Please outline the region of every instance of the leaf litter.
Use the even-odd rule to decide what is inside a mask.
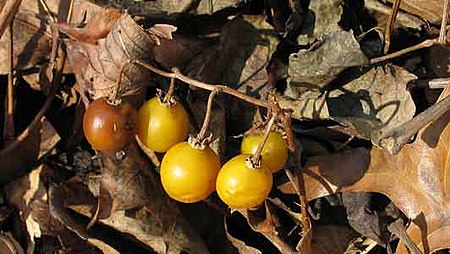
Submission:
[[[293,1],[259,3],[255,1],[163,1],[101,2],[73,1],[72,18],[69,23],[53,21],[67,9],[67,2],[51,1],[32,2],[24,0],[16,16],[13,30],[15,45],[12,56],[21,81],[48,97],[54,75],[48,62],[55,49],[52,40],[56,28],[69,58],[62,72],[64,93],[58,95],[59,109],[49,108],[46,118],[30,128],[26,137],[14,146],[0,151],[4,200],[1,205],[15,209],[1,220],[14,222],[2,224],[2,242],[31,253],[303,253],[405,253],[414,249],[430,253],[448,248],[449,219],[448,138],[448,110],[424,111],[429,108],[447,107],[434,102],[433,96],[441,91],[433,87],[419,87],[421,81],[431,82],[436,78],[447,78],[446,65],[449,53],[445,45],[433,46],[427,51],[412,52],[378,64],[370,64],[370,59],[382,55],[383,37],[379,26],[385,25],[392,8],[384,2],[323,0],[300,4]],[[166,70],[176,67],[191,78],[207,83],[227,85],[248,95],[262,99],[274,94],[281,106],[292,110],[294,138],[302,154],[293,153],[285,169],[299,177],[288,181],[283,171],[275,175],[273,189],[265,204],[256,209],[230,211],[214,194],[203,203],[208,209],[176,203],[165,194],[158,180],[158,170],[134,142],[123,150],[124,154],[92,151],[80,135],[83,106],[87,106],[91,100],[116,93],[138,106],[158,88],[167,88],[169,81],[149,71],[136,62],[149,64]],[[218,96],[212,115],[210,130],[214,135],[212,146],[224,160],[239,153],[239,136],[260,119],[261,109],[226,96]],[[392,33],[391,49],[400,49],[410,46],[407,37],[418,41],[435,37],[442,19],[443,1],[402,1],[397,26]],[[207,94],[193,87],[178,85],[175,93],[191,112],[193,131],[197,131],[205,113]],[[302,228],[302,210],[307,210],[312,229]],[[0,51],[8,56],[8,37],[6,32],[0,43]],[[416,122],[419,132],[395,132]],[[300,209],[299,200],[304,190],[310,207]],[[65,125],[58,124],[56,119],[65,114],[71,120]],[[0,63],[0,73],[8,74],[8,61]],[[423,111],[434,115],[427,118],[415,117]],[[393,141],[400,149],[391,149],[384,144]],[[30,122],[19,118],[19,125],[27,126]],[[446,87],[441,96],[441,102],[450,91]],[[229,219],[239,213],[240,221]],[[403,136],[388,136],[393,132]]]

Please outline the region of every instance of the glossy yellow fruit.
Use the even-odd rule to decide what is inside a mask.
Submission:
[[[271,131],[267,140],[264,146],[261,154],[262,160],[272,171],[272,172],[276,172],[283,168],[288,158],[288,150],[286,142],[280,133],[273,131]],[[250,135],[243,138],[241,145],[241,154],[254,154],[263,138],[263,135]]]
[[[217,193],[224,203],[233,208],[251,208],[260,205],[267,197],[272,187],[273,182],[271,170],[266,165],[262,164],[260,168],[254,169],[250,167],[246,161],[249,155],[242,155],[242,154],[233,158],[222,167],[217,178],[216,185]]]
[[[138,121],[138,136],[142,143],[148,148],[157,152],[165,152],[174,145],[186,139],[189,133],[189,120],[186,111],[180,102],[170,106],[170,105],[162,103],[159,98],[155,97],[143,104],[139,110]]]
[[[219,157],[212,149],[207,146],[203,149],[198,149],[193,147],[187,142],[181,142],[170,148],[164,156],[161,165],[160,177],[164,189],[170,197],[178,201],[186,203],[191,203],[200,201],[208,197],[215,189],[217,175],[220,169],[220,161]]]

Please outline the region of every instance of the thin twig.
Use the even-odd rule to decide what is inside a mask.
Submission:
[[[206,137],[206,133],[208,129],[211,116],[211,114],[213,102],[215,95],[219,93],[221,89],[218,86],[218,88],[213,90],[210,94],[208,98],[206,111],[203,124],[198,135],[197,136],[197,141],[201,143],[203,143],[203,141]]]
[[[7,144],[13,141],[15,136],[14,111],[14,89],[13,85],[14,79],[14,58],[13,35],[13,19],[9,27],[9,71],[8,77],[7,94],[7,108],[5,132],[5,143]]]
[[[301,159],[299,151],[295,145],[293,138],[291,124],[291,118],[292,110],[287,111],[286,109],[281,117],[281,120],[284,126],[285,132],[287,133],[288,143],[290,147],[292,153],[295,159],[296,165],[299,171],[297,174],[296,182],[290,171],[286,170],[285,171],[299,197],[300,201],[301,209],[301,217],[300,217],[302,225],[302,232],[307,232],[310,230],[311,226],[308,215],[308,200],[306,194],[306,189],[303,174],[303,168],[301,164]]]
[[[373,64],[387,60],[398,57],[411,52],[421,49],[425,48],[430,47],[438,43],[438,39],[429,39],[420,43],[393,53],[385,55],[380,57],[374,58],[370,60],[370,64]]]
[[[450,2],[449,0],[445,0],[444,2],[442,18],[440,32],[438,42],[440,44],[446,44],[446,32],[448,20],[449,6]]]
[[[401,2],[401,0],[394,0],[394,4],[391,11],[388,22],[386,28],[384,38],[384,44],[385,42],[384,49],[384,53],[385,55],[388,51],[390,46],[391,38],[391,34],[394,27],[395,22],[399,9]]]
[[[5,31],[7,26],[10,24],[13,18],[17,12],[22,1],[23,0],[6,0],[5,4],[2,9],[0,13],[0,38],[1,38]]]
[[[213,91],[216,87],[220,86],[221,92],[229,94],[242,100],[255,105],[271,109],[274,113],[280,111],[278,104],[268,101],[263,101],[247,95],[227,86],[221,85],[215,85],[209,84],[199,81],[192,79],[184,75],[176,68],[172,69],[172,72],[166,72],[154,67],[149,64],[139,60],[133,60],[129,62],[138,64],[147,69],[161,76],[171,78],[175,78],[184,82],[190,85],[206,90]]]

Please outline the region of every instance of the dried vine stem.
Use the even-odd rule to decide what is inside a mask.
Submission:
[[[176,78],[171,78],[170,84],[167,92],[162,101],[164,103],[169,103],[171,101],[173,94],[175,90]]]
[[[272,114],[272,115],[268,123],[264,132],[263,137],[257,148],[257,149],[253,155],[250,158],[251,163],[257,168],[260,167],[261,163],[261,154],[265,144],[268,138],[272,128],[276,121],[278,117],[278,114]]]
[[[14,58],[13,35],[13,20],[11,20],[11,24],[9,26],[9,53],[8,51],[9,57],[9,71],[8,75],[7,96],[7,102],[6,109],[7,107],[5,130],[5,138],[6,144],[14,140],[15,135],[14,112],[14,89],[13,85],[14,79]]]
[[[308,200],[306,194],[306,189],[303,174],[303,168],[301,164],[300,152],[296,147],[294,143],[292,132],[291,124],[291,120],[292,110],[284,110],[281,116],[281,122],[283,123],[286,133],[288,146],[292,153],[295,159],[296,165],[299,171],[297,175],[297,179],[295,179],[289,171],[285,170],[286,174],[288,177],[298,195],[300,200],[301,212],[300,219],[302,227],[304,233],[308,232],[311,228],[311,224],[309,220],[308,213]]]
[[[203,143],[206,137],[206,135],[209,125],[211,114],[213,101],[216,94],[218,94],[221,90],[221,88],[219,86],[218,88],[213,90],[210,94],[208,98],[207,106],[203,124],[200,131],[197,136],[196,138],[199,142]]]
[[[128,63],[133,64],[137,64],[161,76],[169,78],[174,78],[182,81],[190,85],[206,90],[212,91],[215,89],[220,88],[222,93],[226,93],[254,105],[264,107],[269,109],[273,112],[278,112],[281,110],[278,104],[268,101],[263,101],[247,95],[227,86],[221,85],[215,85],[209,84],[199,81],[192,79],[182,74],[177,68],[173,68],[171,72],[166,72],[154,67],[149,64],[139,60],[132,60]]]

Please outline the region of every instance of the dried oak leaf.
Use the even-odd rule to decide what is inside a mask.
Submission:
[[[68,49],[68,55],[74,70],[81,91],[88,94],[95,99],[100,97],[109,96],[117,86],[117,81],[121,68],[131,60],[140,60],[146,62],[151,62],[154,58],[153,53],[153,49],[159,42],[155,39],[162,36],[166,39],[176,28],[168,25],[162,26],[155,25],[148,33],[132,19],[130,15],[126,14],[122,14],[113,25],[111,30],[105,38],[97,40],[97,45],[79,41],[70,41],[66,42]],[[119,94],[126,95],[141,93],[141,88],[149,83],[151,73],[140,65],[134,64],[130,64],[125,67],[121,81]]]
[[[450,111],[437,120],[419,132],[417,138],[412,144],[408,144],[396,155],[390,155],[386,151],[376,148],[371,149],[359,148],[328,156],[319,156],[310,158],[306,164],[305,177],[306,190],[308,199],[310,200],[337,192],[377,192],[388,196],[391,200],[411,221],[407,231],[410,237],[423,252],[428,254],[441,249],[450,248],[449,238],[450,232],[450,170],[449,163],[450,147],[449,143],[450,137]],[[287,183],[279,187],[284,193],[295,193],[291,184]],[[408,253],[402,241],[395,252],[401,254]],[[441,95],[441,99],[450,94],[450,88],[446,87]]]

